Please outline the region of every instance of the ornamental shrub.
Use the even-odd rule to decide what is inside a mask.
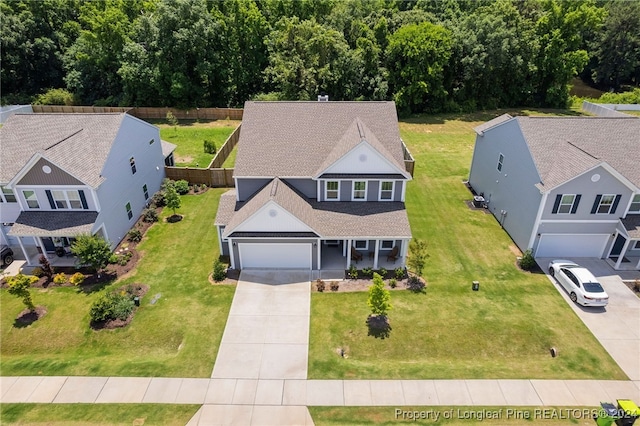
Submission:
[[[143,218],[143,221],[149,223],[158,222],[159,218],[158,214],[155,209],[149,208],[144,210],[142,214]],[[161,196],[163,204],[164,206],[164,196]]]
[[[60,285],[64,284],[68,281],[67,280],[66,274],[62,273],[59,273],[54,276],[53,281],[55,284]]]
[[[74,285],[80,285],[84,281],[85,277],[82,273],[78,272],[76,272],[69,278],[69,282]]]
[[[21,298],[23,303],[31,312],[35,311],[35,306],[32,299],[30,289],[30,285],[38,281],[37,277],[28,275],[19,274],[6,279],[8,286],[8,292],[16,297]]]
[[[189,185],[188,181],[184,180],[179,180],[175,182],[175,188],[177,193],[178,191],[178,194],[183,195],[187,194],[189,191]]]
[[[519,265],[521,269],[529,271],[533,269],[536,265],[536,262],[531,249],[529,249],[524,252],[522,257],[519,262]]]
[[[317,279],[316,284],[316,288],[318,292],[324,292],[326,286],[324,281],[320,279]]]
[[[367,303],[371,309],[371,314],[381,316],[386,316],[387,311],[391,309],[390,298],[391,298],[389,290],[384,288],[384,282],[379,274],[375,273],[373,275],[373,283],[369,289],[369,295]]]
[[[132,313],[135,307],[133,300],[127,294],[111,293],[106,293],[96,299],[91,306],[90,311],[90,317],[93,322],[99,322],[118,319],[122,320],[126,320],[128,316]]]
[[[212,274],[214,281],[218,282],[223,281],[226,277],[226,270],[225,265],[219,260],[221,259],[216,259],[213,266],[213,272]]]
[[[140,242],[142,239],[142,234],[140,230],[136,229],[133,229],[128,232],[128,240],[132,242]]]
[[[204,152],[210,154],[215,154],[217,150],[217,148],[215,142],[210,140],[204,140]]]

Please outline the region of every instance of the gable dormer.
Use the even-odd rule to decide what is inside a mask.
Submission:
[[[315,177],[317,179],[326,174],[352,174],[368,175],[377,174],[400,175],[405,179],[412,179],[405,169],[378,140],[377,138],[360,119],[355,118],[342,137],[320,166]]]
[[[24,185],[28,186],[35,185],[53,185],[57,186],[62,185],[72,185],[76,186],[85,184],[81,181],[48,160],[42,157],[35,159],[35,164],[28,166],[21,173],[22,177],[14,184],[19,185]]]

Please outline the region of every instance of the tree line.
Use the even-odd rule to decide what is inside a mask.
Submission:
[[[3,103],[27,103],[36,99],[93,105],[205,107],[236,107],[251,99],[276,100],[312,100],[323,91],[333,100],[395,100],[401,112],[467,111],[482,108],[525,106],[564,107],[569,100],[568,86],[574,75],[606,90],[618,91],[628,86],[638,86],[640,75],[640,1],[557,0],[179,0],[22,0],[0,2],[1,34],[1,86]]]

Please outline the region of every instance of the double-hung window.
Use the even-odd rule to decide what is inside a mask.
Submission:
[[[635,194],[633,197],[632,201],[629,208],[629,213],[640,213],[640,194]]]
[[[499,155],[497,166],[497,171],[501,172],[503,167],[504,161],[504,156],[501,152]]]
[[[80,192],[76,190],[69,190],[71,191],[66,191],[70,206],[71,209],[81,209],[88,208],[83,205],[83,204],[80,194]],[[86,204],[86,200],[85,198],[85,202],[84,204]]]
[[[597,207],[596,214],[609,214],[614,206],[615,195],[611,194],[603,194],[600,199]]]
[[[362,201],[366,201],[366,196],[367,182],[365,181],[354,181],[353,184],[353,195],[352,200]]]
[[[149,197],[148,188],[146,184],[144,184],[142,188],[143,190],[145,200],[148,200]]]
[[[368,240],[355,240],[354,243],[354,248],[358,250],[368,250]]]
[[[382,201],[393,201],[394,186],[394,182],[392,181],[381,181],[380,184],[380,189],[379,200]]]
[[[1,187],[0,187],[2,191],[2,195],[7,203],[13,203],[17,202],[16,197],[12,190],[3,186]]]
[[[554,214],[575,214],[577,210],[581,198],[581,194],[558,194],[555,201],[552,212]]]
[[[326,183],[325,194],[325,200],[332,200],[336,201],[339,200],[339,187],[340,189],[339,181],[327,181]]]
[[[382,240],[381,243],[380,248],[384,250],[390,250],[393,248],[395,241],[393,240]]]
[[[125,207],[126,209],[127,215],[129,220],[132,219],[133,215],[133,214],[130,202],[128,202]]]
[[[132,172],[132,174],[135,174],[137,170],[136,168],[135,159],[136,158],[132,157],[130,159],[130,165]]]
[[[61,190],[52,190],[51,192],[54,202],[56,208],[59,209],[68,209],[69,207],[66,196],[65,197],[65,192]]]
[[[29,190],[23,190],[23,195],[26,201],[27,205],[30,209],[39,209],[39,205],[37,197],[35,191]]]

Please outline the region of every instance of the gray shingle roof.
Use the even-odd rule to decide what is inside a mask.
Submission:
[[[544,188],[553,188],[582,173],[604,162],[611,166],[635,185],[640,188],[640,118],[570,117],[515,117],[528,145],[542,181]]]
[[[404,158],[394,102],[246,102],[244,111],[234,175],[238,177],[312,177],[322,172],[322,166],[338,159],[342,152],[362,141],[357,128],[364,129],[365,139],[376,148],[382,147],[381,152],[399,168],[404,171]]]
[[[91,234],[92,229],[98,215],[98,212],[88,211],[25,211],[20,213],[14,224],[8,234],[15,236],[52,236],[65,237],[74,236],[80,234]]]
[[[636,214],[629,214],[623,219],[620,220],[624,226],[630,237],[636,239],[640,239],[640,215]]]
[[[161,140],[161,143],[162,153],[164,157],[165,158],[171,154],[177,147],[178,146],[174,144],[164,140]]]
[[[0,162],[0,182],[8,183],[34,155],[38,153],[92,187],[97,187],[103,180],[100,174],[125,114],[15,114],[8,119],[0,130],[1,151]]]
[[[216,220],[216,225],[226,225],[224,236],[229,235],[238,226],[268,202],[273,201],[294,215],[308,226],[322,238],[353,238],[372,237],[379,238],[390,237],[411,238],[411,231],[404,203],[398,202],[319,202],[305,198],[284,182],[279,179],[274,179],[249,200],[239,203],[235,203],[235,191],[230,191],[222,195]]]

